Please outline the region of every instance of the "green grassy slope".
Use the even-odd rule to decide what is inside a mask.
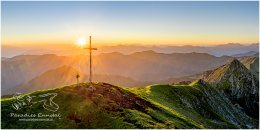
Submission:
[[[205,92],[201,87],[206,86],[197,82],[187,86],[178,85],[155,85],[144,88],[128,88],[115,86],[104,83],[94,83],[94,89],[91,90],[88,83],[82,83],[78,86],[74,85],[41,91],[37,91],[26,95],[22,95],[18,100],[14,98],[7,98],[1,99],[2,109],[2,128],[249,128],[245,125],[256,128],[257,127],[251,119],[242,114],[238,114],[236,108],[229,109],[229,104],[224,99],[224,109],[220,109],[220,110],[213,108],[221,99],[216,98],[220,95],[214,91],[205,91],[213,94],[218,95],[210,99]],[[47,114],[60,114],[60,118],[53,117],[54,121],[19,121],[19,118],[15,117],[10,117],[11,113],[20,113],[36,114],[40,113]],[[60,107],[54,112],[48,111],[43,107],[43,103],[38,103],[32,104],[28,103],[28,96],[33,97],[32,101],[40,100],[40,94],[57,93],[57,96],[53,100]],[[12,104],[23,101],[27,104],[16,110],[12,107]],[[231,116],[220,114],[223,113],[228,113],[232,115],[240,115],[233,117],[236,118],[246,119],[244,123],[240,119],[234,120]]]
[[[32,97],[48,93],[55,93],[59,94],[52,100],[57,104],[59,104],[59,109],[53,113],[58,113],[61,115],[61,119],[56,118],[52,121],[39,122],[35,121],[32,122],[20,121],[16,118],[10,117],[10,113],[46,113],[50,114],[54,112],[45,111],[41,103],[34,104],[30,106],[25,106],[21,109],[17,110],[11,107],[13,103],[18,102],[13,98],[1,99],[2,109],[2,128],[197,128],[199,127],[168,111],[161,108],[122,88],[107,84],[99,83],[94,85],[96,89],[95,91],[89,90],[89,84],[83,83],[77,87],[76,85],[41,91],[37,91],[28,95]],[[175,120],[169,121],[170,117]],[[26,94],[22,98],[26,99]],[[175,125],[175,121],[179,123]]]
[[[241,111],[236,108],[232,105],[228,99],[227,99],[220,93],[212,87],[201,80],[198,80],[189,85],[157,85],[149,86],[144,89],[140,88],[135,90],[135,93],[148,98],[151,102],[155,102],[155,103],[176,113],[181,116],[187,120],[204,128],[240,128],[245,126],[249,124],[249,126],[253,126],[257,124],[254,120],[250,118]]]

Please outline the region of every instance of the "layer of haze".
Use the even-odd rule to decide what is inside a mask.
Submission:
[[[77,38],[92,35],[94,43],[100,45],[132,44],[155,45],[210,45],[230,43],[257,43],[259,39],[258,29],[259,15],[258,10],[259,6],[257,1],[253,2],[228,2],[224,1],[220,2],[178,2],[174,1],[168,2],[88,2],[86,1],[80,2],[24,2],[4,1],[2,4],[2,44],[7,45],[21,46],[28,45],[69,44],[73,44]]]

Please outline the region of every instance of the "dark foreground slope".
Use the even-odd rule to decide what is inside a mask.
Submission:
[[[87,83],[82,83],[78,86],[74,85],[41,91],[38,91],[12,98],[6,98],[1,100],[2,108],[2,128],[258,128],[257,121],[251,118],[232,105],[230,101],[212,87],[201,80],[188,85],[155,85],[144,88],[127,88],[115,86],[104,83],[95,83],[92,87]],[[35,114],[35,116],[27,117],[31,114]],[[44,121],[35,121],[37,120],[46,120]]]

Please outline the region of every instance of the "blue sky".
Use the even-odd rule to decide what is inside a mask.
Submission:
[[[222,44],[230,42],[238,42],[243,43],[258,42],[259,37],[258,32],[259,25],[258,2],[254,1],[248,2],[229,2],[225,1],[213,2],[179,2],[175,1],[167,2],[92,2],[85,1],[77,2],[16,2],[6,1],[2,3],[2,38],[3,44],[27,44],[63,43],[69,43],[74,41],[79,37],[84,37],[89,35],[93,35],[97,42],[101,44],[179,44]]]

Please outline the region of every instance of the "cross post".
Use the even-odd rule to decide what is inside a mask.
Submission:
[[[97,48],[92,48],[91,43],[91,36],[89,36],[90,39],[89,44],[89,48],[85,48],[85,49],[89,49],[89,57],[90,61],[89,59],[90,67],[89,65],[90,69],[89,67],[90,70],[89,77],[89,82],[92,83],[92,50],[97,50]]]

